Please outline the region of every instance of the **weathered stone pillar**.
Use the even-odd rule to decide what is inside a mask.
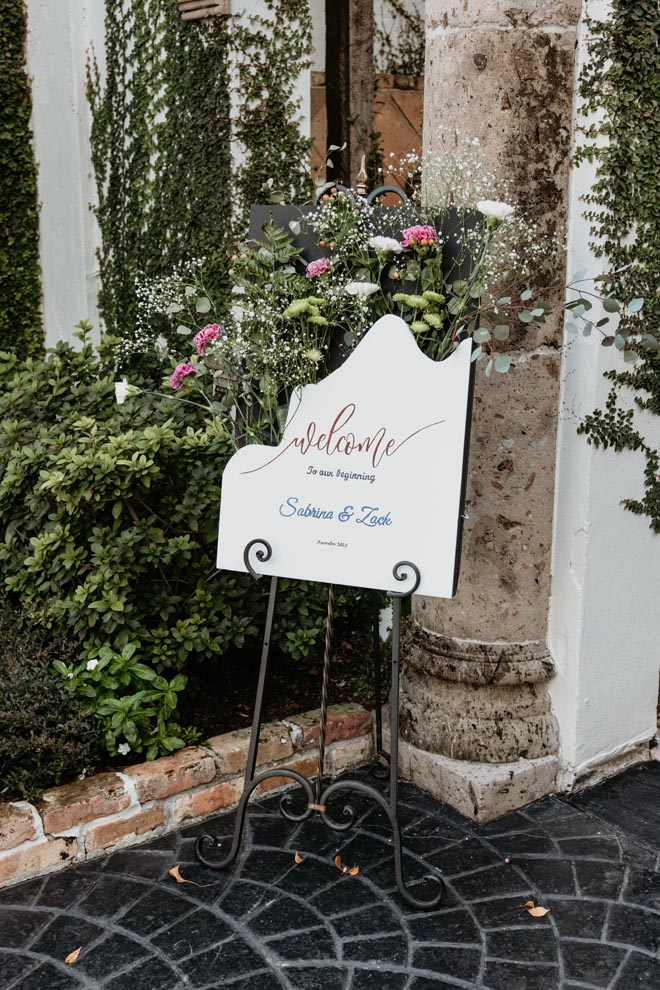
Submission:
[[[560,319],[530,329],[522,326],[511,338],[512,371],[489,382],[478,365],[461,572],[455,600],[415,599],[402,688],[402,771],[411,779],[477,820],[486,821],[554,790],[558,761],[558,737],[546,686],[554,667],[546,645],[560,357]],[[439,128],[480,139],[487,167],[510,182],[522,207],[550,233],[562,233],[565,225],[572,112],[574,51],[581,0],[427,0],[427,53],[424,129],[426,149],[440,149]]]

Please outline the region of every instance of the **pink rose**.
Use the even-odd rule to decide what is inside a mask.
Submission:
[[[400,244],[405,248],[409,247],[428,246],[438,241],[436,230],[431,225],[416,225],[402,231],[403,239]]]
[[[311,262],[307,265],[305,273],[307,279],[311,279],[320,275],[330,270],[332,266],[330,259],[326,258],[321,258]]]
[[[193,342],[199,355],[204,356],[206,346],[222,336],[222,328],[217,324],[208,324],[193,337]]]
[[[186,377],[195,375],[196,371],[194,365],[190,362],[185,362],[177,365],[170,377],[170,385],[173,390],[179,390],[182,386]]]

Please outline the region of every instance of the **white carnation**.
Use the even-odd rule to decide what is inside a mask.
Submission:
[[[350,295],[364,299],[378,291],[379,286],[373,283],[367,282],[351,282],[346,285],[345,291]]]
[[[115,391],[115,396],[117,404],[123,404],[127,398],[139,394],[141,390],[136,386],[129,384],[126,379],[123,379],[114,383]]]
[[[514,207],[500,201],[483,200],[476,203],[476,207],[482,214],[488,218],[502,221],[506,219],[514,213]]]
[[[129,386],[126,378],[122,379],[124,380],[114,382],[115,396],[117,404],[123,404],[128,396],[129,392]]]
[[[374,236],[369,241],[369,246],[377,251],[395,253],[401,253],[403,249],[401,245],[396,239],[383,236]]]

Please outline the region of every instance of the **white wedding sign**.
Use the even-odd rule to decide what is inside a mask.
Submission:
[[[354,586],[390,590],[397,585],[392,570],[399,561],[412,561],[420,571],[419,594],[450,598],[454,593],[470,378],[471,341],[466,339],[446,361],[434,362],[422,354],[404,320],[389,314],[376,322],[343,365],[320,383],[305,386],[293,400],[280,446],[247,445],[229,460],[223,475],[217,567],[246,572],[244,550],[255,539],[269,543],[273,554],[264,563],[253,562],[260,573]]]

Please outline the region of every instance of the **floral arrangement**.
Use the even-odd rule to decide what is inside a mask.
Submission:
[[[183,354],[163,386],[182,401],[198,403],[230,423],[237,444],[252,436],[271,442],[279,439],[290,399],[298,387],[321,378],[340,363],[379,316],[395,312],[407,322],[421,349],[433,360],[444,360],[467,336],[474,340],[473,361],[484,361],[485,374],[508,372],[512,360],[503,346],[520,339],[530,323],[544,323],[558,302],[563,309],[566,286],[554,284],[541,292],[530,281],[557,252],[515,206],[493,197],[494,178],[481,170],[479,150],[472,142],[461,154],[425,163],[413,155],[406,158],[404,183],[411,193],[411,201],[395,207],[381,207],[350,191],[341,193],[331,186],[320,188],[316,209],[289,223],[288,230],[268,223],[259,241],[243,244],[232,259],[231,308],[216,322],[206,322],[214,307],[198,280],[180,281],[178,294],[160,309],[177,320],[176,340],[192,339],[193,353]],[[589,333],[591,301],[573,285],[576,298],[566,305]],[[311,257],[300,249],[301,237],[316,247]],[[121,382],[118,402],[131,395],[129,383]],[[165,302],[164,282],[157,287],[161,303]],[[170,341],[170,354],[181,350]]]

